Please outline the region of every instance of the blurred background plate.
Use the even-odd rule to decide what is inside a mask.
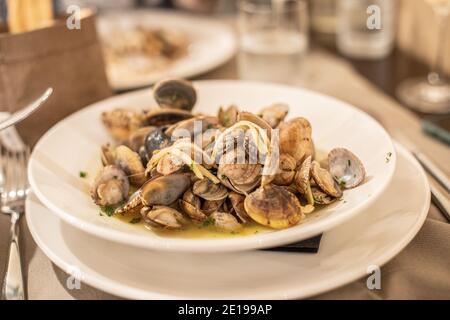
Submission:
[[[231,58],[236,53],[236,41],[232,29],[225,24],[214,20],[193,15],[159,10],[131,10],[103,14],[98,17],[97,27],[101,41],[109,46],[123,45],[124,38],[131,40],[128,45],[132,46],[134,39],[133,34],[136,27],[142,27],[143,29],[160,30],[175,34],[187,41],[186,53],[166,66],[156,66],[152,68],[148,62],[137,56],[131,56],[117,63],[107,63],[107,72],[110,85],[116,90],[124,90],[148,86],[163,78],[172,77],[180,77],[187,78],[204,73],[221,65]],[[120,40],[121,44],[113,43]]]
[[[148,109],[156,106],[150,88],[113,97],[85,108],[58,123],[44,135],[35,147],[29,163],[29,179],[33,190],[41,202],[66,222],[82,230],[112,241],[154,250],[194,252],[216,252],[235,251],[274,247],[306,239],[331,229],[360,213],[376,201],[392,179],[396,163],[396,153],[390,137],[378,123],[365,113],[342,101],[311,91],[288,86],[254,82],[217,80],[193,82],[199,98],[193,111],[208,114],[216,114],[220,106],[234,104],[247,111],[258,112],[262,107],[278,102],[287,104],[291,107],[287,119],[302,116],[311,122],[313,139],[317,150],[327,152],[336,147],[347,148],[356,154],[364,164],[367,174],[366,181],[356,189],[345,190],[343,200],[309,214],[299,225],[288,229],[239,237],[204,239],[180,239],[160,236],[140,226],[99,215],[99,208],[93,203],[88,191],[101,165],[100,158],[101,145],[113,141],[101,122],[100,116],[103,111],[125,106],[138,109]],[[80,178],[79,171],[87,172],[87,178]]]

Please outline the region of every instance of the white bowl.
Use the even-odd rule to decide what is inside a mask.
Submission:
[[[41,202],[66,222],[84,231],[113,241],[155,250],[195,252],[220,252],[245,250],[272,247],[295,242],[320,234],[340,224],[361,212],[377,199],[381,193],[388,185],[393,175],[396,162],[396,152],[390,137],[376,121],[361,111],[343,102],[314,92],[286,86],[242,81],[201,81],[195,83],[198,94],[198,101],[194,111],[215,114],[220,105],[236,104],[242,109],[255,112],[264,106],[277,102],[282,102],[290,105],[289,117],[303,116],[310,120],[313,130],[313,138],[317,149],[326,151],[336,147],[344,147],[353,151],[364,163],[367,174],[366,182],[358,187],[344,192],[344,200],[310,214],[301,224],[288,229],[239,237],[216,239],[184,239],[163,237],[143,228],[112,218],[100,216],[98,207],[94,205],[88,193],[89,186],[100,166],[100,145],[112,140],[100,121],[100,112],[118,107],[150,108],[155,105],[150,89],[143,90],[114,97],[100,102],[81,110],[58,123],[43,136],[33,151],[28,168],[30,183],[34,192]],[[88,179],[83,179],[79,177],[79,171],[88,171]]]

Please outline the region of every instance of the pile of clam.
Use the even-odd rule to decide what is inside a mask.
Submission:
[[[287,228],[296,225],[319,206],[330,204],[343,196],[343,189],[356,187],[364,181],[365,171],[363,164],[352,152],[343,148],[337,148],[330,151],[326,159],[316,160],[311,126],[308,120],[301,117],[285,120],[289,107],[284,104],[275,104],[265,107],[257,114],[241,111],[235,105],[220,109],[217,116],[191,113],[198,97],[194,88],[187,80],[172,79],[159,82],[152,91],[159,108],[148,111],[136,111],[125,109],[116,109],[102,114],[102,122],[116,141],[115,145],[103,145],[101,151],[103,167],[96,178],[91,190],[91,195],[95,203],[102,206],[114,206],[116,214],[140,214],[148,228],[182,229],[189,224],[207,224],[224,231],[235,232],[253,222],[276,229]],[[237,129],[245,129],[250,132],[240,149],[225,147],[223,154],[218,152],[235,133]],[[264,153],[266,159],[262,162],[245,161],[253,148]],[[264,171],[269,164],[268,159],[276,159],[275,170]],[[177,134],[182,128],[190,137],[179,138]],[[277,137],[277,157],[273,158],[275,133]],[[201,123],[201,132],[195,130],[194,122]],[[194,161],[196,155],[202,155],[203,163]],[[233,161],[242,156],[244,161]]]

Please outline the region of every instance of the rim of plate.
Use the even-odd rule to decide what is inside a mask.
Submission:
[[[429,183],[423,168],[407,149],[398,143],[395,143],[396,149],[416,167],[416,171],[422,180],[423,190],[426,195],[426,200],[417,217],[416,222],[412,227],[409,232],[404,234],[402,240],[392,247],[372,263],[381,267],[393,258],[405,248],[412,240],[419,231],[426,219],[430,206],[431,195],[429,191]],[[82,281],[87,284],[111,294],[114,295],[121,291],[121,297],[132,299],[186,299],[190,297],[185,296],[151,292],[140,289],[136,289],[105,277],[101,278],[97,277],[88,273],[84,273]],[[283,290],[283,292],[289,299],[310,297],[339,288],[366,275],[366,270],[347,270],[334,277],[333,285],[330,285],[330,279],[322,281],[313,288],[307,287],[306,293],[304,288],[295,288],[288,290]],[[26,215],[27,224],[34,239],[45,255],[66,273],[71,271],[72,265],[64,261],[43,242],[30,222],[30,218]],[[253,299],[274,299],[275,294],[262,293]],[[26,201],[27,210],[30,202]]]
[[[155,16],[168,17],[172,19],[177,18],[185,20],[190,20],[194,19],[197,24],[200,20],[200,23],[214,25],[214,28],[222,30],[222,35],[227,38],[228,45],[228,50],[221,51],[220,53],[212,57],[196,69],[190,69],[180,72],[170,73],[170,77],[191,78],[213,70],[221,66],[231,59],[237,53],[237,40],[232,28],[225,23],[217,21],[211,18],[203,17],[195,17],[191,14],[187,13],[173,12],[162,9],[153,9],[135,10],[131,9],[121,13],[121,15],[126,14],[131,16],[138,15],[142,16],[149,15]],[[151,86],[159,80],[150,75],[146,78],[130,81],[127,83],[110,83],[113,89],[120,92],[135,89],[140,89]],[[117,13],[111,12],[102,17],[100,17],[98,23],[104,23],[101,21],[111,16],[112,17],[117,16]]]
[[[46,132],[37,143],[31,155],[28,167],[29,181],[34,193],[43,204],[63,220],[81,230],[114,242],[125,243],[133,246],[155,250],[171,252],[226,252],[252,250],[279,246],[303,240],[327,231],[348,220],[368,207],[377,199],[390,183],[393,177],[397,162],[396,149],[390,137],[383,127],[374,119],[366,113],[347,103],[337,99],[311,90],[284,85],[262,82],[235,80],[204,80],[192,82],[196,85],[207,85],[212,84],[217,86],[222,84],[264,86],[268,88],[276,88],[294,91],[299,91],[328,100],[332,103],[339,104],[351,109],[373,123],[384,136],[393,152],[390,161],[389,171],[383,184],[365,201],[339,215],[331,215],[323,219],[319,219],[312,224],[304,224],[301,229],[290,228],[266,233],[234,238],[198,240],[171,238],[167,237],[151,239],[144,235],[133,234],[94,224],[78,218],[52,203],[41,191],[34,178],[32,168],[34,164],[34,156],[35,150],[39,149],[49,136],[53,135],[64,123],[77,117],[88,109],[97,108],[102,108],[108,101],[129,96],[142,94],[143,89],[111,97],[88,106],[63,119]]]

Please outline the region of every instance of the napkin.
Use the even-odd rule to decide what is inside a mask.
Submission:
[[[86,13],[80,21],[80,29],[68,29],[65,19],[60,19],[50,26],[32,31],[16,34],[0,33],[0,111],[13,112],[22,107],[25,101],[39,93],[43,93],[47,87],[54,87],[54,93],[42,108],[17,126],[21,135],[28,144],[32,145],[55,123],[70,114],[87,105],[110,96],[112,93],[107,81],[101,49],[95,26],[95,16],[91,13]]]

